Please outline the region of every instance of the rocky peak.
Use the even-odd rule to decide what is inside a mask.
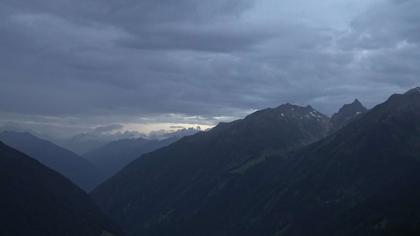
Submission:
[[[417,88],[410,89],[410,90],[405,93],[407,94],[412,94],[416,93],[420,94],[420,87],[415,87]]]
[[[295,105],[287,103],[274,108],[270,108],[255,112],[247,117],[246,119],[250,120],[259,119],[266,119],[289,120],[308,120],[327,121],[328,117],[321,113],[316,110],[310,106],[305,106],[307,107]]]
[[[352,103],[348,104],[346,104],[342,107],[341,107],[339,111],[332,116],[331,121],[332,130],[333,132],[339,129],[340,129],[349,123],[357,117],[362,114],[366,112],[368,110],[363,105],[358,99],[355,99]]]

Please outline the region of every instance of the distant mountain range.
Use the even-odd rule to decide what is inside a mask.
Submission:
[[[0,184],[1,188],[0,207],[0,235],[5,236],[26,236],[30,235],[55,236],[59,235],[78,236],[118,236],[123,235],[120,229],[106,218],[92,201],[89,196],[60,174],[46,167],[30,157],[0,142]]]
[[[109,143],[121,140],[133,140],[139,138],[150,140],[160,140],[178,137],[178,138],[194,134],[200,131],[199,127],[195,128],[184,128],[180,127],[175,131],[156,131],[146,135],[135,131],[131,131],[112,133],[102,133],[98,131],[94,131],[78,134],[70,138],[60,138],[62,139],[52,138],[48,139],[59,145],[80,155],[85,155],[89,152],[91,152],[94,150],[99,149]]]
[[[204,236],[227,235],[285,235],[289,236],[318,235],[420,235],[420,192],[417,185],[420,181],[420,89],[416,88],[404,94],[394,95],[387,101],[368,111],[357,101],[344,107],[330,119],[310,107],[303,107],[286,104],[276,108],[259,111],[242,120],[220,124],[211,130],[184,138],[168,146],[147,154],[133,162],[93,191],[91,195],[103,210],[132,235],[200,235]]]
[[[175,132],[166,134],[169,138],[158,140],[138,138],[123,139],[106,143],[91,151],[82,156],[80,156],[54,143],[38,137],[28,132],[4,131],[0,133],[0,140],[36,159],[45,165],[59,172],[87,191],[91,190],[97,185],[117,172],[130,162],[138,158],[143,154],[168,145],[176,141],[185,135],[197,133],[197,129],[182,129]],[[80,143],[91,144],[86,140]]]
[[[403,94],[392,95],[386,102],[368,110],[357,100],[344,106],[330,118],[312,108],[286,104],[256,112],[240,120],[220,124],[208,131],[181,138],[177,137],[162,140],[124,139],[109,143],[81,156],[26,132],[0,132],[0,140],[7,144],[0,143],[0,182],[2,189],[0,220],[4,225],[0,230],[0,235],[82,235],[115,236],[122,235],[121,230],[101,213],[84,192],[60,175],[43,164],[61,173],[88,191],[106,178],[112,176],[93,191],[91,196],[104,212],[127,231],[129,235],[200,235],[204,236],[233,235],[255,236],[348,235],[420,235],[420,190],[416,187],[420,179],[420,87]]]
[[[101,171],[102,181],[110,177],[116,173],[123,168],[123,167],[141,156],[142,154],[147,153],[168,145],[178,140],[178,136],[162,140],[151,140],[142,138],[132,139],[125,139],[111,142],[94,150],[87,153],[82,156],[91,162]]]
[[[44,140],[26,132],[19,132],[5,131],[0,133],[0,141],[34,158],[43,164],[57,171],[65,176],[84,189],[89,191],[97,185],[103,177],[102,177],[100,172],[92,163],[72,152],[60,147],[54,143]]]
[[[130,132],[119,134],[113,135],[91,132],[87,132],[85,133],[81,133],[69,138],[52,139],[52,141],[69,150],[73,151],[79,155],[83,155],[95,149],[114,141],[122,139],[132,139],[136,138],[136,134],[130,133]]]

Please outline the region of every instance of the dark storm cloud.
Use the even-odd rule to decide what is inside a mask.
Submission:
[[[402,89],[420,85],[420,68],[417,63],[420,58],[420,14],[420,2],[413,0],[390,0],[378,2],[374,5],[364,14],[354,21],[352,25],[353,31],[340,42],[344,50],[352,50],[355,54],[355,58],[360,61],[356,69],[358,73],[363,73],[367,80],[390,87],[394,87]]]
[[[5,111],[47,114],[68,114],[105,111],[137,113],[189,112],[178,108],[192,106],[205,108],[198,104],[190,104],[189,93],[203,94],[200,88],[192,86],[187,76],[194,73],[194,68],[186,68],[194,65],[197,56],[208,57],[204,55],[185,56],[180,50],[195,51],[229,51],[242,48],[255,44],[259,39],[248,32],[241,32],[241,29],[231,30],[225,27],[219,31],[217,25],[234,18],[251,4],[246,1],[215,1],[211,3],[200,3],[193,1],[109,1],[105,4],[101,1],[49,1],[45,0],[24,4],[18,1],[6,1],[1,27],[3,36],[0,40],[2,55],[2,79],[5,83],[2,90],[3,97],[12,97],[16,94],[14,90],[18,89],[18,93],[13,103],[3,99],[1,105]],[[173,52],[164,51],[171,48]],[[131,47],[139,48],[134,51]]]
[[[83,26],[92,27],[96,23],[115,26],[129,33],[131,37],[123,41],[125,45],[148,49],[175,49],[230,50],[251,44],[256,40],[251,34],[241,38],[241,33],[234,29],[211,29],[213,23],[217,22],[221,25],[233,21],[245,10],[252,6],[252,0],[220,0],[204,2],[193,0],[172,1],[168,0],[144,0],[138,1],[130,0],[116,1],[118,0],[106,1],[91,0],[81,1],[59,0],[38,0],[23,3],[19,1],[6,0],[4,4],[11,14],[18,13],[60,17],[65,25],[67,21]]]
[[[362,1],[340,0],[341,8],[332,8],[337,1],[328,0],[320,4],[316,1],[228,0],[203,1],[189,0],[172,1],[168,0],[107,0],[35,0],[31,1],[3,0],[0,4],[0,111],[7,114],[62,118],[68,124],[88,120],[84,126],[132,122],[140,117],[147,117],[157,122],[213,123],[222,116],[237,117],[251,110],[288,102],[313,105],[324,112],[331,113],[340,105],[358,97],[369,105],[382,101],[387,95],[418,85],[420,70],[417,65],[420,58],[419,42],[420,38],[420,2],[413,0],[378,0],[362,13],[355,12],[350,20],[341,16],[347,15],[350,4],[361,5]]]

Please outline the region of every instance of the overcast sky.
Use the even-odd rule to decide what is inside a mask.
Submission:
[[[381,102],[391,94],[420,85],[420,0],[214,0],[210,1],[186,0],[1,0],[0,5],[0,125],[8,122],[52,133],[74,133],[100,126],[144,132],[173,127],[201,126],[205,128],[223,120],[239,118],[254,110],[289,102],[302,105],[310,105],[327,114],[331,114],[344,103],[348,103],[357,97],[368,106]]]

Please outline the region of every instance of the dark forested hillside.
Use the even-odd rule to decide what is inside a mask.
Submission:
[[[293,140],[293,134],[309,130],[298,126],[288,125],[261,131],[252,125],[275,124],[261,118],[278,117],[267,111],[259,112],[241,121],[220,125],[210,132],[186,138],[166,148],[156,151],[133,163],[93,192],[93,197],[104,210],[127,229],[131,235],[292,235],[418,235],[420,231],[420,191],[418,187],[420,180],[420,90],[413,90],[403,95],[394,95],[386,102],[376,107],[331,136],[303,148],[289,152],[254,152],[254,148],[267,149],[286,147],[281,141]],[[260,143],[259,134],[270,138]],[[274,133],[281,136],[269,136]],[[252,135],[257,130],[258,134]]]
[[[5,145],[0,142],[0,185],[1,189],[0,206],[0,236],[26,236],[30,235],[37,236],[55,236],[59,235],[64,236],[115,236],[122,235],[119,229],[105,217],[95,205],[87,194],[60,174],[44,166],[37,161],[14,149]]]
[[[86,190],[90,190],[98,184],[101,178],[101,175],[97,168],[91,163],[85,159],[72,152],[58,146],[48,141],[39,138],[27,132],[19,132],[5,131],[0,134],[0,141],[34,158],[43,164],[59,172],[71,180],[76,184]]]
[[[417,200],[420,196],[417,186],[420,181],[420,93],[408,93],[403,95],[393,95],[387,102],[376,107],[361,118],[348,125],[332,136],[288,155],[271,157],[265,162],[250,171],[244,176],[233,178],[225,193],[221,194],[218,200],[220,204],[218,209],[225,221],[234,218],[227,228],[230,236],[239,233],[243,235],[398,235],[418,235],[420,231],[420,204]],[[241,199],[239,203],[233,203],[229,210],[223,211],[223,199]],[[254,189],[247,187],[251,183],[258,188]],[[220,223],[218,227],[224,228],[226,224]],[[249,197],[243,198],[245,192]],[[216,235],[213,231],[210,235]]]
[[[152,234],[166,229],[160,227],[171,221],[171,225],[165,233],[169,233],[177,225],[182,228],[181,222],[189,223],[198,213],[225,185],[224,175],[240,174],[264,161],[267,156],[273,153],[282,153],[318,140],[325,136],[328,131],[328,118],[316,111],[310,107],[301,107],[288,104],[272,109],[267,109],[254,113],[242,120],[221,124],[209,131],[186,137],[171,145],[146,155],[131,164],[115,176],[96,189],[93,194],[99,205],[125,227],[133,235]]]

